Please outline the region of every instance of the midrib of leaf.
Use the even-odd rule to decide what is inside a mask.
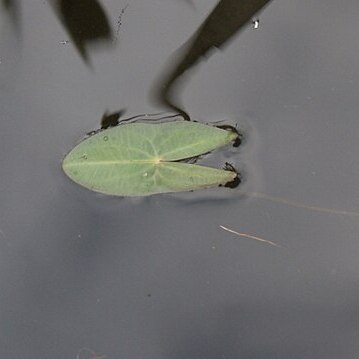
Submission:
[[[111,165],[118,164],[122,165],[129,164],[139,164],[137,163],[144,164],[152,164],[157,165],[155,164],[163,163],[161,159],[153,158],[155,159],[137,160],[115,160],[107,161],[109,160],[103,161],[104,160],[94,161],[89,161],[85,160],[81,162],[75,162],[65,165],[68,167],[75,166],[73,167],[84,165],[96,166],[103,165]]]
[[[173,153],[185,150],[188,148],[195,147],[199,145],[201,145],[207,141],[200,141],[194,144],[193,143],[182,147],[179,149],[181,150],[177,149],[170,151],[167,152],[162,156],[166,157],[170,156]],[[191,157],[202,154],[203,153],[200,153],[196,154],[191,154],[187,157]],[[172,160],[167,160],[170,161],[174,161]],[[187,158],[186,156],[185,158]]]
[[[166,158],[167,158],[173,153],[186,150],[186,149],[194,147],[195,148],[200,145],[206,144],[209,141],[207,140],[202,140],[195,143],[192,143],[181,147],[180,149],[178,148],[172,150],[164,153],[161,155]],[[217,144],[217,146],[213,146],[213,148],[209,150],[210,152],[211,151],[215,149],[224,145],[232,140],[234,140],[229,137],[229,141],[223,140],[221,144]],[[189,156],[184,158],[187,158],[192,157],[203,154],[204,153],[208,151],[203,151],[204,152],[193,154],[189,154]],[[171,159],[173,160],[166,160],[169,161],[173,161],[176,159]],[[183,158],[177,158],[180,159],[185,159]]]
[[[173,162],[176,160],[174,159],[170,160],[158,158],[153,158],[149,159],[145,159],[123,160],[107,160],[89,161],[85,160],[80,162],[72,163],[71,163],[66,166],[70,167],[72,166],[87,165],[91,166],[94,165],[98,166],[99,165],[111,165],[118,164],[122,165],[129,164],[156,164],[168,162]],[[202,144],[206,142],[204,141],[200,141],[194,144],[183,146],[180,150],[178,149],[168,152],[167,152],[162,156],[166,158],[172,154],[170,153],[172,153],[185,150],[188,148],[194,147]],[[151,145],[153,144],[150,141]]]

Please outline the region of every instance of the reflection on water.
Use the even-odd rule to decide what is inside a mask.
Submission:
[[[103,8],[97,0],[76,1],[68,0],[52,0],[52,4],[60,20],[67,31],[71,39],[79,53],[85,62],[88,63],[89,59],[87,51],[87,46],[91,43],[96,41],[109,42],[112,37],[112,32],[107,17]]]
[[[218,4],[193,35],[175,54],[180,60],[175,67],[161,77],[159,90],[155,91],[153,98],[176,112],[180,113],[187,121],[191,118],[178,104],[179,100],[175,98],[173,90],[176,82],[184,73],[200,60],[204,58],[213,47],[221,48],[261,9],[271,0],[220,0]],[[107,16],[102,6],[98,0],[75,1],[69,0],[51,0],[50,2],[60,20],[70,36],[72,42],[85,62],[89,64],[89,58],[86,47],[93,42],[109,42],[113,37]],[[2,0],[3,7],[10,13],[16,23],[18,23],[18,0]],[[118,38],[123,16],[129,4],[122,9],[118,19],[115,40]],[[256,30],[259,26],[259,20],[255,19],[252,23]],[[62,40],[61,44],[68,44],[69,40]],[[193,2],[186,0],[193,7]]]
[[[19,30],[19,14],[20,10],[19,8],[19,4],[17,0],[2,0],[1,3],[6,12],[7,12],[12,19],[13,22],[17,31]]]
[[[125,109],[121,109],[121,110],[111,113],[109,113],[106,111],[103,115],[101,121],[101,129],[105,129],[116,126],[119,124],[119,120],[124,114],[126,110]]]
[[[270,0],[220,0],[216,7],[205,20],[197,31],[193,35],[180,49],[176,51],[175,58],[181,58],[175,67],[170,69],[161,79],[157,89],[154,95],[155,100],[182,114],[188,121],[191,117],[178,105],[179,101],[175,96],[175,84],[180,77],[189,69],[199,61],[203,59],[213,47],[218,48],[222,48],[246,23],[252,19],[253,15],[263,8]],[[260,22],[257,19],[257,28]]]
[[[87,51],[88,45],[93,42],[109,42],[112,37],[112,32],[105,12],[98,0],[80,0],[76,1],[68,0],[49,0],[58,17],[68,33],[73,44],[85,62],[89,64],[89,57]],[[18,31],[20,26],[19,16],[20,6],[18,0],[0,0],[3,7],[12,19],[15,25],[16,31]],[[61,44],[68,44],[69,40],[62,40]]]

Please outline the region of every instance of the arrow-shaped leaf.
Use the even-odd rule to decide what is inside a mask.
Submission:
[[[192,122],[178,121],[169,123],[155,124],[137,123],[122,125],[102,131],[88,138],[75,147],[65,158],[63,162],[63,168],[66,174],[75,182],[87,188],[101,193],[124,196],[142,196],[156,193],[175,192],[206,188],[225,184],[235,179],[237,174],[231,171],[223,170],[183,163],[173,162],[197,156],[223,146],[236,139],[238,134],[232,131],[223,130],[210,126]]]

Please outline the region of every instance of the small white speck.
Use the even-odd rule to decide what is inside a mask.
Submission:
[[[252,25],[254,29],[259,29],[259,19],[255,19],[252,21]]]
[[[147,177],[148,175],[147,171],[146,173],[143,174],[144,177]]]
[[[69,44],[69,40],[64,40],[60,41],[60,44],[65,45]]]
[[[82,238],[82,235],[80,234],[79,233],[77,237],[80,239]]]

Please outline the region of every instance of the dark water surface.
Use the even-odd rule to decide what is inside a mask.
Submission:
[[[221,188],[197,192],[129,199],[101,196],[76,186],[61,171],[61,159],[86,133],[99,127],[103,114],[126,110],[126,117],[169,110],[152,99],[154,85],[174,60],[175,51],[191,37],[217,4],[215,0],[129,0],[90,1],[101,14],[96,22],[91,22],[92,11],[81,11],[89,16],[81,29],[76,21],[67,21],[56,2],[32,1],[4,1],[0,16],[0,174],[0,358],[62,358],[87,359],[104,356],[109,359],[257,358],[356,359],[359,355],[359,188],[359,100],[359,77],[358,2],[274,0],[260,12],[258,30],[249,23],[227,41],[221,51],[209,50],[208,58],[185,75],[181,87],[176,88],[176,101],[191,117],[204,122],[227,121],[245,131],[245,143],[237,150],[229,148],[209,156],[203,163],[220,167],[229,159],[242,171],[245,182],[235,190]],[[279,248],[235,235],[221,229],[220,225],[275,242]],[[82,33],[94,23],[94,28],[79,39],[69,31],[69,23],[75,33]],[[66,1],[59,2],[67,12]],[[264,194],[277,199],[263,198]]]

